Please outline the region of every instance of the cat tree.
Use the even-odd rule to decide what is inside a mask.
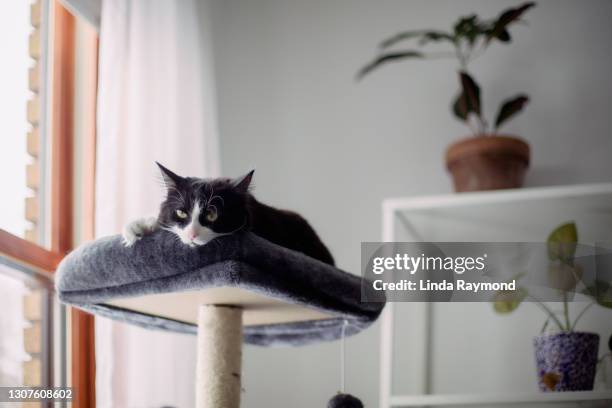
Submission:
[[[56,287],[59,298],[66,303],[95,314],[150,328],[197,334],[196,408],[238,408],[240,404],[241,382],[241,343],[264,346],[285,345],[300,346],[356,334],[374,323],[385,303],[361,303],[362,291],[369,290],[370,285],[361,285],[361,279],[322,262],[271,243],[248,232],[222,237],[204,246],[193,249],[182,244],[164,230],[146,236],[130,248],[123,247],[119,236],[103,238],[80,247],[66,257],[58,269]]]

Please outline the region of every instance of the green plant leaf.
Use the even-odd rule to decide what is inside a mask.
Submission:
[[[380,43],[379,48],[384,49],[390,47],[402,41],[415,38],[422,36],[425,31],[423,30],[412,30],[410,31],[401,32],[393,36],[386,39]]]
[[[595,280],[594,284],[587,287],[582,293],[589,296],[595,300],[595,302],[601,306],[608,308],[612,308],[612,284],[601,280]]]
[[[445,41],[453,43],[455,42],[454,36],[446,32],[438,31],[428,31],[423,34],[419,40],[419,45],[423,46],[430,42],[436,42]]]
[[[510,40],[504,41],[503,38],[506,38],[504,32],[510,24],[520,19],[520,18],[526,11],[535,6],[535,2],[527,2],[515,8],[508,9],[501,13],[487,34],[487,42],[489,42],[493,39],[498,39],[505,42]]]
[[[528,103],[529,99],[527,95],[519,95],[514,97],[503,102],[501,106],[495,122],[495,128],[498,129],[501,125],[503,123],[510,118],[521,111],[527,103]]]
[[[469,113],[466,99],[465,95],[462,91],[457,97],[455,101],[452,106],[452,110],[456,117],[463,121],[467,121]]]
[[[464,71],[460,71],[459,75],[462,88],[462,95],[460,97],[468,113],[474,113],[480,117],[481,113],[480,94],[480,89],[478,85],[472,77],[468,73]]]
[[[569,264],[573,264],[573,260],[575,253],[578,240],[578,235],[576,226],[574,222],[568,222],[557,227],[549,236],[547,240],[548,252],[549,260],[554,261],[560,261]]]
[[[478,19],[477,15],[473,14],[467,16],[463,16],[458,19],[453,28],[454,30],[455,36],[460,36],[473,29],[477,25]]]
[[[495,294],[493,298],[493,306],[495,311],[500,314],[508,314],[516,310],[527,296],[527,290],[523,288],[519,287],[516,291],[500,291]]]
[[[573,259],[569,259],[559,262],[550,262],[547,269],[547,273],[548,287],[556,289],[563,292],[569,292],[574,291],[577,285],[582,281],[584,274],[583,268],[579,265],[574,265]],[[574,244],[561,244],[563,246],[576,245]]]
[[[470,113],[474,113],[480,116],[480,89],[474,80],[465,72],[460,72],[460,80],[462,89],[452,106],[452,110],[456,117],[463,121],[467,121]]]
[[[393,62],[401,60],[408,58],[423,58],[424,56],[421,52],[415,51],[409,50],[411,51],[405,51],[393,53],[384,54],[378,57],[373,61],[365,66],[359,71],[357,75],[357,79],[360,79],[378,67],[389,62]]]
[[[454,28],[454,37],[456,41],[460,39],[465,39],[471,46],[475,43],[478,37],[482,35],[486,35],[488,29],[487,25],[479,21],[477,15],[471,15],[462,17],[455,23]]]
[[[453,28],[455,41],[464,40],[472,47],[475,44],[479,37],[486,37],[493,29],[490,23],[480,21],[476,15],[472,13],[472,15],[461,17],[455,24]]]
[[[418,38],[419,42],[419,45],[424,45],[429,42],[434,42],[443,41],[454,42],[454,37],[449,33],[441,31],[431,30],[412,30],[410,31],[401,32],[385,40],[380,44],[380,48],[383,49],[390,47],[402,41],[412,39]]]
[[[503,42],[511,42],[511,36],[508,30],[506,29],[504,29],[498,34],[496,38],[500,41]]]

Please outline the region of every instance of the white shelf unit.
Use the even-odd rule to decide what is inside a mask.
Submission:
[[[612,182],[580,185],[452,194],[447,195],[388,199],[383,202],[383,241],[478,242],[543,242],[549,231],[562,222],[573,220],[577,222],[581,242],[612,242]],[[462,390],[446,393],[432,393],[432,344],[435,328],[431,326],[433,303],[410,303],[411,323],[411,336],[420,336],[414,343],[418,348],[409,364],[417,372],[410,377],[412,388],[411,393],[393,394],[394,338],[398,306],[391,302],[386,306],[381,319],[380,368],[380,408],[438,406],[518,406],[522,407],[561,406],[612,407],[612,390],[585,392],[541,393],[537,391],[534,372],[533,388],[527,391],[501,390],[492,393],[484,390],[471,391],[464,394]]]
[[[453,407],[451,406],[501,406],[527,404],[536,405],[555,404],[556,406],[566,403],[587,403],[592,406],[596,406],[604,408],[609,408],[612,403],[612,391],[584,391],[582,392],[534,393],[492,394],[463,394],[408,396],[393,396],[391,399],[391,406],[397,407],[432,406]]]

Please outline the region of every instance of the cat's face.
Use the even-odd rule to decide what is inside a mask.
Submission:
[[[248,192],[254,170],[246,175],[237,179],[203,179],[179,176],[158,163],[167,189],[166,199],[161,205],[158,221],[162,228],[174,233],[184,243],[190,246],[204,245],[216,237],[229,234],[239,230],[246,226],[248,221],[248,212],[247,208]]]

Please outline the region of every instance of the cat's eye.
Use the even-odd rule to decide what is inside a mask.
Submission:
[[[212,222],[214,222],[218,217],[217,211],[210,209],[212,210],[208,210],[206,216],[207,221]]]
[[[179,209],[180,210],[176,210],[176,214],[178,218],[183,219],[187,218],[187,213]]]

